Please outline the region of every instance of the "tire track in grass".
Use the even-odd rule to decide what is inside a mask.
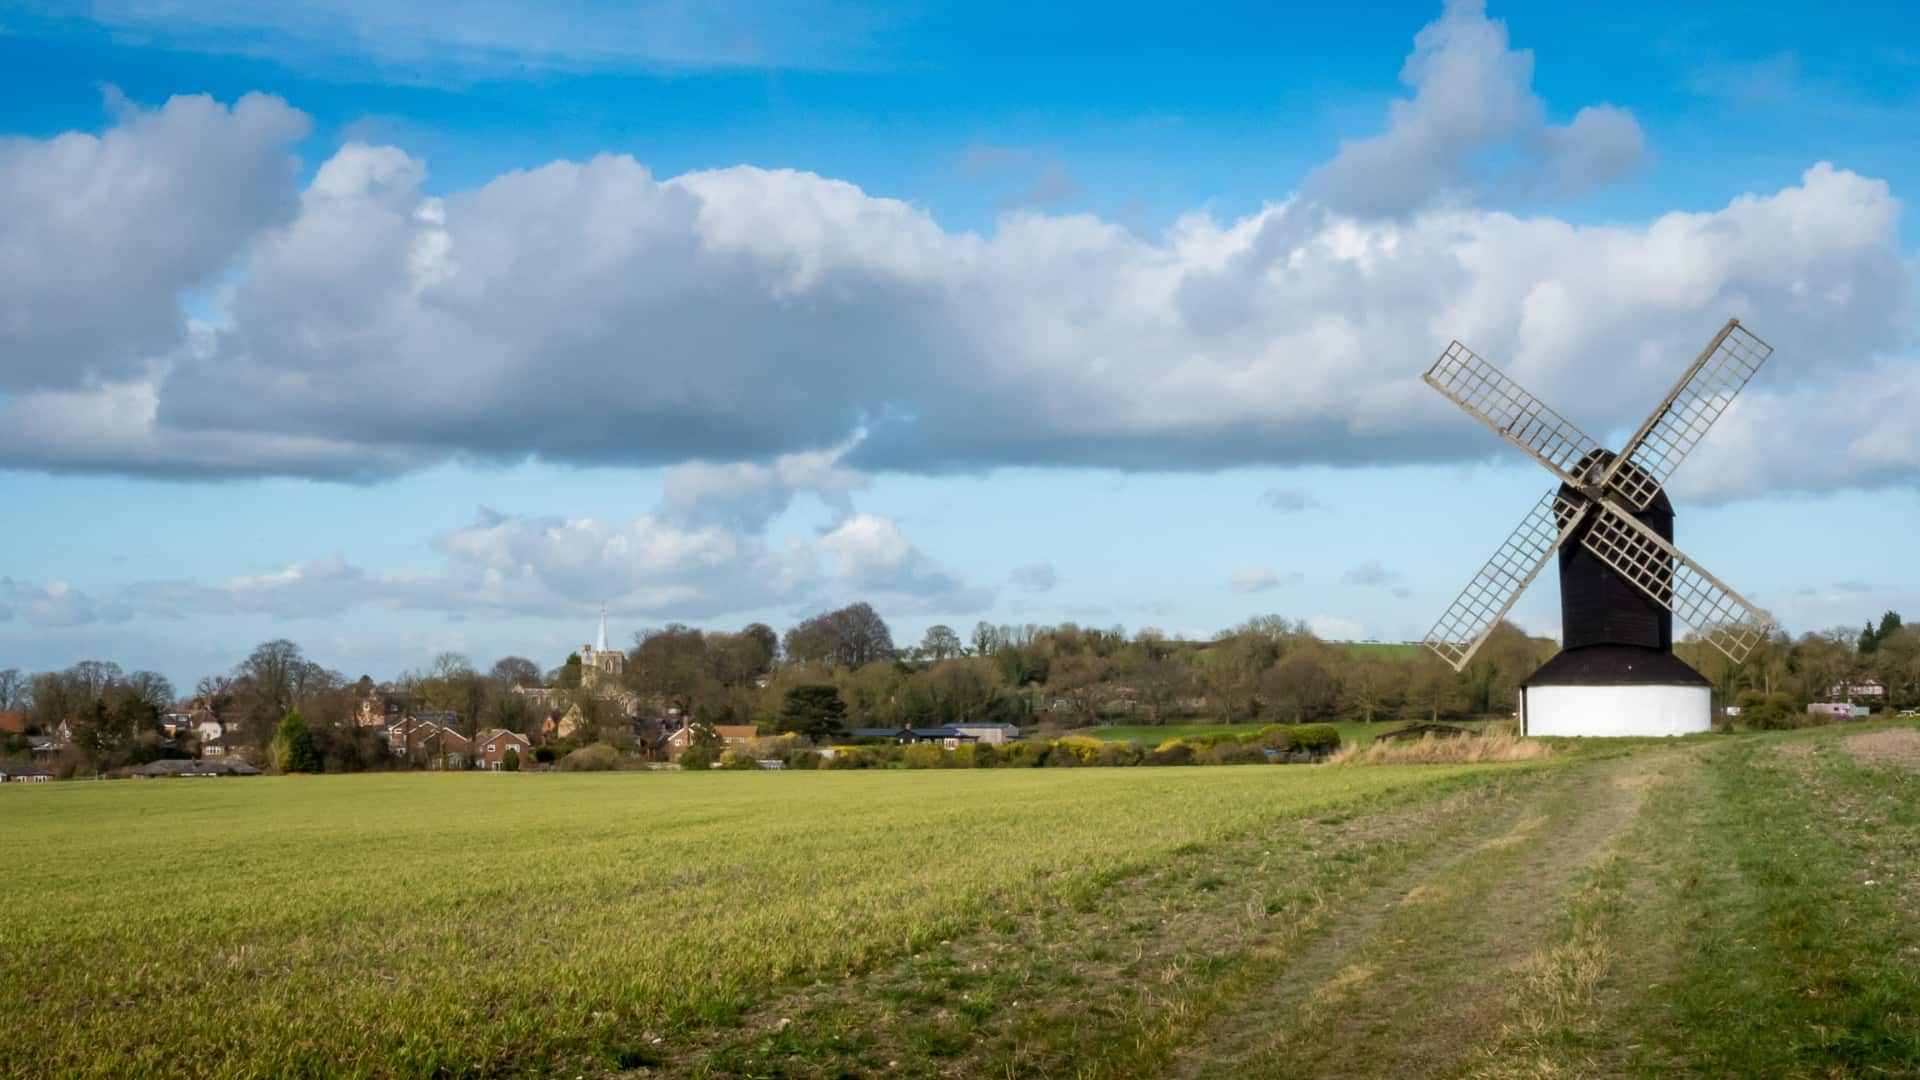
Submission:
[[[1508,1037],[1512,1002],[1532,973],[1560,917],[1561,906],[1635,819],[1650,779],[1667,755],[1656,752],[1569,767],[1546,782],[1531,799],[1494,822],[1475,844],[1453,844],[1371,895],[1338,928],[1309,947],[1195,1038],[1168,1071],[1182,1079],[1225,1076],[1402,1077],[1456,1074],[1476,1054]]]
[[[1220,1009],[1239,1005],[1243,983],[1256,983],[1286,956],[1347,916],[1353,900],[1413,862],[1431,860],[1436,837],[1472,846],[1511,829],[1521,802],[1549,780],[1526,770],[1469,777],[1379,803],[1281,820],[1259,833],[1218,845],[1193,845],[1161,863],[1101,884],[1070,903],[1005,912],[984,926],[876,970],[793,990],[761,1005],[734,1032],[712,1031],[695,1046],[665,1047],[653,1074],[709,1076],[1151,1076],[1181,1042],[1210,1025]]]

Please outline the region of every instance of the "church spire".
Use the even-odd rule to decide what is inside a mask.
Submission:
[[[599,625],[595,648],[596,654],[607,650],[606,632],[606,613],[604,603],[601,607]]]

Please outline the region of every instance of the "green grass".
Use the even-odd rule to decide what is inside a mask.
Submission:
[[[1914,726],[1874,724],[1789,733],[1566,743],[1546,763],[1479,767],[1257,767],[672,774],[387,776],[24,786],[0,789],[10,859],[0,885],[0,1018],[0,1075],[413,1075],[1042,1077],[1411,1075],[1920,1076],[1920,755],[1856,760],[1846,738]]]
[[[1357,657],[1374,657],[1400,660],[1420,658],[1424,653],[1423,647],[1417,643],[1355,642],[1338,643]]]
[[[0,884],[0,1017],[33,1017],[0,1042],[0,1074],[409,1075],[622,1068],[643,1063],[690,1032],[726,1028],[778,987],[843,977],[1003,920],[1009,911],[1071,907],[1129,877],[1285,823],[1434,791],[1475,770],[1219,768],[928,772],[390,776],[56,784],[0,790],[10,861]]]

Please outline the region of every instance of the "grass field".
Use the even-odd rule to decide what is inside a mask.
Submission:
[[[811,1076],[1915,1075],[1920,1057],[1920,731],[1879,725],[1568,749],[1544,764],[1477,767],[1242,767],[920,772],[403,776],[42,785],[0,790],[9,843],[0,1014],[13,1019],[0,1051],[4,1074],[225,1075],[484,1074]]]
[[[274,1074],[388,1071],[417,1074],[646,1062],[656,1039],[730,1022],[780,984],[843,976],[1039,906],[1070,904],[1123,876],[1295,816],[1391,796],[1444,778],[1416,770],[1211,769],[958,772],[389,776],[60,784],[0,790],[11,860],[0,886],[6,957],[0,976],[0,1016],[35,1016],[0,1043],[6,1071]]]

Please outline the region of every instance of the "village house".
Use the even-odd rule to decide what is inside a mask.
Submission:
[[[359,701],[356,716],[356,725],[362,727],[390,727],[404,717],[404,707],[400,699],[387,688],[375,688],[364,695]]]
[[[1886,697],[1886,687],[1878,678],[1871,676],[1863,676],[1833,685],[1828,689],[1828,699],[1839,701],[1851,701],[1857,698],[1864,698],[1882,702]]]
[[[46,782],[52,780],[52,772],[37,765],[14,763],[0,763],[0,783],[27,783]]]
[[[455,714],[449,712],[420,714],[401,721],[388,728],[389,751],[396,757],[404,758],[432,769],[456,769],[464,767],[471,751],[471,741],[454,726]]]
[[[721,741],[725,748],[750,748],[759,737],[758,727],[751,725],[704,725],[670,720],[666,731],[649,755],[652,759],[676,763],[691,745],[697,727],[708,727]]]
[[[495,728],[479,735],[472,742],[476,748],[472,756],[479,768],[494,771],[503,770],[508,753],[516,754],[518,763],[524,765],[531,761],[532,744],[526,736],[503,729]]]
[[[0,711],[0,735],[12,734],[17,735],[24,735],[26,731],[25,715],[19,711]]]

